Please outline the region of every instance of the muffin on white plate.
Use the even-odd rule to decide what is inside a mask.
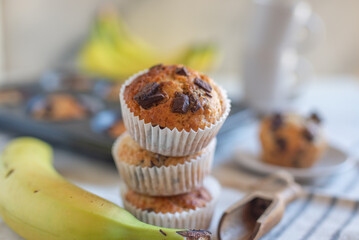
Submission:
[[[263,118],[260,128],[260,139],[262,147],[262,160],[267,163],[286,167],[301,168],[308,168],[314,165],[322,155],[327,145],[321,124],[321,120],[318,114],[312,113],[309,117],[304,117],[297,114],[283,114],[277,113]]]

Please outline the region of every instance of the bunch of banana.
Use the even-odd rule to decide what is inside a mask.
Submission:
[[[112,203],[83,190],[68,182],[56,172],[52,165],[52,149],[48,144],[33,138],[20,138],[7,145],[0,158],[0,213],[2,218],[13,230],[26,239],[31,240],[138,240],[165,239],[169,240],[180,239],[210,239],[210,234],[205,231],[199,231],[168,229],[153,226],[140,222],[128,212]]]
[[[81,51],[79,57],[79,64],[82,69],[87,72],[117,80],[122,80],[141,70],[145,69],[151,66],[159,63],[170,64],[184,64],[193,68],[199,71],[208,71],[214,65],[217,55],[217,50],[213,44],[205,44],[189,46],[181,51],[177,54],[171,55],[163,53],[147,44],[139,38],[131,34],[115,12],[107,11],[99,14],[92,28],[90,36]]]

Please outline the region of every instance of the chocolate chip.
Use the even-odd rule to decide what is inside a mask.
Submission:
[[[280,150],[284,151],[286,149],[287,145],[287,141],[283,138],[277,138],[276,141],[276,143]]]
[[[164,65],[161,63],[156,65],[155,65],[149,68],[149,70],[150,70],[161,67]]]
[[[149,96],[155,94],[157,92],[160,85],[161,84],[159,84],[155,82],[152,82],[147,84],[135,95],[135,99],[138,98]]]
[[[154,162],[152,160],[150,161],[151,167],[150,165],[151,168],[155,166]]]
[[[304,128],[302,133],[304,138],[308,141],[310,142],[314,140],[314,133],[313,129],[309,127],[306,127]]]
[[[195,84],[199,87],[206,91],[207,92],[211,92],[212,90],[212,88],[209,83],[208,83],[197,77],[194,80],[194,84]]]
[[[189,108],[189,98],[187,95],[177,92],[176,92],[174,100],[173,98],[172,108],[172,112],[177,113],[179,113],[184,114],[188,112]]]
[[[164,165],[166,160],[168,159],[168,157],[160,154],[156,154],[156,159],[158,163],[158,166]]]
[[[153,95],[143,99],[137,102],[145,109],[149,109],[154,106],[159,102],[165,98],[165,97],[162,93],[158,93],[158,94]]]
[[[197,100],[199,99],[195,100],[194,104],[192,105],[191,110],[193,113],[197,112],[198,110],[202,108],[202,106],[199,100]]]
[[[281,114],[279,113],[277,113],[273,115],[271,125],[272,130],[275,131],[279,129],[283,124],[283,118]]]
[[[159,88],[160,86],[161,85],[155,82],[151,82],[153,83],[148,83],[145,87],[141,89],[141,91],[137,93],[134,97],[134,98],[141,107],[147,110],[154,106],[165,98],[165,96],[162,92],[161,93]]]
[[[189,97],[190,104],[190,108],[193,113],[197,112],[198,110],[202,108],[201,102],[199,100],[194,94],[190,94]]]
[[[185,68],[187,67],[177,67],[175,71],[176,74],[178,75],[182,75],[188,77],[189,75],[189,73],[187,69]]]
[[[321,123],[322,120],[321,119],[319,115],[315,112],[314,112],[310,114],[309,119],[318,124]]]
[[[205,95],[211,98],[212,98],[212,94],[211,94],[207,92],[206,91]]]
[[[146,208],[145,211],[152,212],[155,210],[152,208]]]
[[[164,129],[166,127],[160,126],[157,124],[152,124],[152,128],[153,127],[159,126],[160,129]]]

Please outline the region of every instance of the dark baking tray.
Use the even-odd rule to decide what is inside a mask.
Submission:
[[[60,89],[44,87],[40,81],[35,83],[15,85],[2,87],[1,89],[16,89],[24,93],[25,97],[23,102],[16,106],[0,106],[0,127],[2,131],[6,131],[20,135],[33,136],[47,141],[57,146],[61,146],[71,150],[92,156],[96,159],[105,161],[112,160],[111,153],[111,147],[114,140],[102,129],[107,127],[101,126],[103,124],[109,124],[117,118],[120,118],[120,106],[119,102],[113,102],[103,99],[91,89],[103,80],[91,79],[90,89],[84,90],[64,89]],[[58,90],[73,94],[85,94],[97,100],[102,103],[102,108],[99,108],[93,116],[82,120],[55,122],[39,120],[35,119],[28,113],[29,103],[34,97],[44,95]],[[221,143],[220,139],[225,137],[227,133],[234,129],[243,125],[249,120],[253,118],[253,114],[244,106],[236,103],[232,103],[232,109],[230,114],[223,126],[218,135],[218,143]],[[102,124],[101,118],[105,119]],[[97,114],[102,114],[100,118]]]

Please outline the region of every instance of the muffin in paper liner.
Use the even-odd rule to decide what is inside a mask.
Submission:
[[[136,192],[152,196],[167,196],[176,195],[192,191],[202,185],[205,178],[210,173],[214,155],[216,144],[216,139],[215,137],[200,155],[196,155],[192,159],[181,164],[157,167],[144,167],[132,165],[121,160],[121,157],[118,153],[118,147],[122,139],[128,134],[124,134],[115,141],[112,150],[112,154],[119,172],[122,179],[127,185],[131,189]]]
[[[123,85],[120,92],[120,100],[123,119],[127,130],[134,140],[143,148],[149,151],[168,156],[187,156],[198,152],[209,144],[210,142],[216,135],[222,126],[230,111],[230,100],[228,99],[226,91],[219,86],[217,86],[224,100],[225,110],[221,117],[213,124],[203,129],[198,129],[197,131],[191,130],[189,132],[185,130],[180,131],[175,128],[172,130],[166,127],[154,126],[150,123],[146,123],[133,113],[125,102],[124,95],[125,88],[135,79],[139,76],[146,73],[149,70],[144,70],[130,77]]]
[[[170,213],[159,213],[151,212],[137,208],[125,199],[125,195],[127,191],[127,187],[123,183],[121,186],[121,194],[124,206],[124,208],[132,214],[141,221],[149,224],[158,226],[166,228],[173,228],[196,229],[208,229],[210,225],[218,198],[220,193],[221,186],[216,179],[210,176],[205,179],[204,183],[204,187],[208,190],[212,197],[212,200],[205,205],[207,206],[191,210],[182,212]]]
[[[319,119],[318,115],[314,113],[310,116],[305,116],[294,113],[275,113],[262,119],[259,130],[259,138],[262,150],[261,156],[261,160],[266,163],[285,167],[298,168],[310,168],[318,161],[323,154],[327,146],[325,135]]]

